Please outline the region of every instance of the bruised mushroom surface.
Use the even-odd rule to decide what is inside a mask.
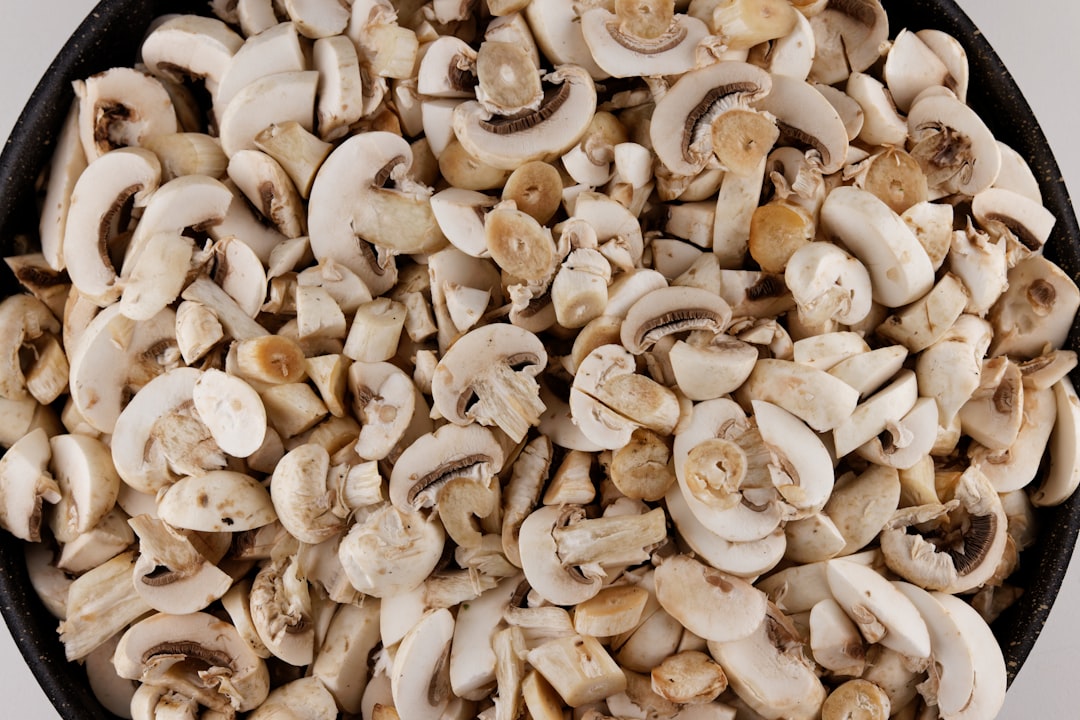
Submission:
[[[362,717],[367,720],[683,718],[893,716],[993,717],[1005,696],[1005,662],[987,624],[1023,591],[1014,573],[1035,536],[1033,507],[1061,503],[1080,485],[1074,352],[1063,348],[1080,304],[1076,283],[1044,255],[1056,225],[1025,162],[966,103],[970,73],[960,43],[942,31],[890,29],[880,0],[283,0],[212,1],[207,14],[163,16],[145,34],[138,68],[116,68],[80,81],[42,191],[41,250],[6,259],[24,291],[0,302],[0,527],[27,541],[31,583],[57,618],[68,658],[85,661],[93,688],[110,710],[135,717]]]

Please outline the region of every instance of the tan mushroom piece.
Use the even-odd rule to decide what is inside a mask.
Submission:
[[[114,657],[117,672],[121,677],[140,680],[147,685],[172,689],[196,700],[210,709],[247,711],[257,707],[269,694],[269,676],[265,663],[251,650],[232,625],[202,612],[183,615],[156,614],[133,625],[122,636]]]
[[[465,101],[453,110],[453,132],[466,151],[475,158],[493,167],[511,171],[528,162],[536,160],[550,161],[562,155],[577,143],[588,128],[596,108],[596,89],[587,72],[579,66],[565,64],[543,78],[548,84],[539,107],[520,116],[491,115],[479,101]]]
[[[572,0],[552,0],[546,3],[527,2],[522,10],[536,43],[543,55],[556,65],[574,64],[583,67],[593,79],[599,80],[608,76],[595,62],[582,33],[579,10]]]
[[[662,607],[684,626],[707,641],[725,643],[750,637],[765,621],[767,601],[765,595],[744,580],[716,570],[686,555],[676,555],[666,560],[657,568],[654,579],[657,598]]]
[[[16,294],[5,298],[0,304],[0,331],[2,335],[0,342],[0,397],[14,401],[26,400],[33,396],[33,370],[25,374],[21,356],[27,349],[34,348],[35,353],[43,351],[48,339],[61,331],[60,323],[45,304],[30,295]]]
[[[66,116],[55,146],[49,168],[48,178],[39,226],[39,231],[42,253],[48,265],[57,271],[65,268],[63,250],[67,216],[70,209],[71,196],[78,179],[87,166],[87,159],[79,138],[78,115],[78,103],[73,103]]]
[[[255,148],[254,140],[257,135],[269,126],[294,121],[310,131],[314,125],[315,101],[319,72],[302,70],[269,74],[258,78],[241,88],[229,102],[219,119],[219,136],[226,155],[230,156],[241,150]]]
[[[634,354],[641,354],[668,335],[690,331],[705,330],[715,333],[723,332],[731,318],[731,307],[717,294],[696,288],[672,286],[655,290],[644,295],[627,310],[620,331],[620,338],[625,348]]]
[[[973,196],[989,188],[997,177],[1001,166],[1001,155],[995,139],[983,121],[964,103],[953,97],[939,95],[923,98],[912,106],[907,116],[912,154],[924,168],[931,188],[939,187],[945,192],[960,192]]]

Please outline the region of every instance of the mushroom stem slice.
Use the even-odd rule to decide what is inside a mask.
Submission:
[[[565,565],[582,567],[587,577],[590,573],[602,573],[601,566],[636,565],[648,559],[650,549],[664,541],[667,536],[665,515],[660,507],[640,515],[613,516],[590,519],[579,519],[557,527],[552,531],[558,556]]]
[[[72,583],[68,593],[66,618],[58,628],[67,659],[71,661],[82,659],[132,622],[153,609],[139,595],[133,582],[135,552],[125,552],[82,574]]]
[[[530,650],[527,656],[528,661],[551,685],[567,705],[578,707],[598,701],[625,690],[627,681],[623,671],[595,637],[586,635],[573,635],[550,640]]]

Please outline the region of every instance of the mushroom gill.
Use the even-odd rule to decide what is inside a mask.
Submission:
[[[571,86],[567,81],[546,89],[539,108],[505,116],[498,116],[479,121],[480,128],[498,135],[509,135],[527,130],[541,124],[556,113],[563,105],[570,96]]]

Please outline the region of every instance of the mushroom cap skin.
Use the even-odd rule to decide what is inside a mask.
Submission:
[[[234,471],[218,470],[201,475],[182,478],[167,488],[158,499],[158,512],[160,517],[174,527],[207,532],[239,532],[254,529],[275,522],[277,516],[268,491],[251,476]]]
[[[330,455],[323,446],[313,443],[305,443],[294,448],[285,454],[275,466],[272,477],[270,494],[278,519],[290,534],[305,543],[316,544],[336,536],[346,528],[344,521],[332,512],[331,490],[328,486],[328,476],[330,472]]]
[[[742,579],[717,570],[685,555],[676,555],[664,561],[655,571],[654,580],[657,599],[662,607],[688,629],[708,641],[728,642],[746,638],[758,629],[765,618],[767,602],[765,594]]]
[[[235,457],[246,458],[255,452],[263,444],[266,427],[266,412],[261,399],[255,389],[241,378],[210,367],[202,373],[193,388],[192,399],[200,418],[207,426],[214,440],[223,451]]]
[[[248,720],[333,720],[340,715],[333,693],[317,677],[307,676],[289,682],[274,688],[261,705],[247,716]]]
[[[788,360],[768,358],[758,361],[743,387],[749,399],[765,401],[777,405],[805,422],[818,433],[840,426],[854,411],[858,402],[858,391],[825,371]]]
[[[78,117],[78,105],[73,104],[65,119],[52,154],[48,175],[48,182],[39,225],[41,251],[48,265],[57,271],[65,269],[63,250],[67,216],[70,209],[71,194],[78,179],[87,166],[87,160],[79,138]]]
[[[771,90],[767,94],[754,102],[756,108],[771,114],[775,119],[780,131],[779,146],[792,141],[800,145],[808,145],[820,153],[823,173],[830,174],[842,168],[845,162],[848,145],[847,131],[838,112],[823,94],[808,82],[785,76],[773,74]]]
[[[453,130],[460,143],[470,155],[495,168],[511,171],[531,160],[552,161],[564,154],[579,141],[588,128],[596,109],[596,87],[584,68],[574,65],[563,65],[544,78],[550,85],[539,108],[520,118],[491,116],[478,101],[465,101],[453,110]]]
[[[404,451],[394,464],[389,481],[389,498],[392,504],[404,512],[413,512],[434,506],[440,489],[450,478],[467,477],[487,487],[501,470],[504,460],[503,449],[490,429],[476,424],[460,425],[447,424],[435,431],[421,436]]]
[[[703,170],[712,154],[710,125],[713,118],[728,108],[749,105],[770,92],[773,80],[769,73],[756,66],[740,62],[733,61],[716,63],[684,73],[657,103],[650,125],[650,137],[655,153],[666,168],[676,175],[692,176]]]
[[[422,584],[435,568],[442,555],[445,539],[445,532],[435,514],[424,515],[416,512],[403,512],[387,502],[362,513],[342,540],[338,549],[338,556],[351,584],[357,591],[376,597],[390,597],[414,590]]]
[[[989,350],[989,356],[1005,355],[1021,358],[1031,358],[1041,354],[1044,346],[1049,343],[1055,349],[1063,347],[1074,315],[1080,307],[1080,291],[1070,277],[1059,268],[1041,255],[1033,255],[1017,263],[1009,270],[1006,290],[991,308],[987,316],[995,331]]]
[[[214,115],[220,119],[230,102],[243,88],[263,76],[283,72],[299,72],[305,70],[307,63],[295,23],[289,22],[277,23],[275,17],[271,26],[247,38],[236,52],[226,68],[214,95]]]
[[[556,65],[571,64],[581,66],[595,81],[606,78],[608,74],[597,65],[583,35],[578,7],[573,0],[551,0],[535,4],[529,2],[522,9],[536,43],[543,55]]]
[[[685,15],[676,15],[672,26],[658,37],[649,39],[640,38],[621,32],[616,14],[602,7],[595,7],[582,13],[580,23],[582,33],[594,60],[604,71],[613,77],[668,75],[679,75],[695,68],[696,62],[696,49],[700,42],[710,36],[708,26],[699,19]]]
[[[222,710],[234,709],[243,712],[257,707],[269,694],[269,675],[264,661],[254,653],[232,625],[206,613],[199,612],[181,615],[159,613],[133,624],[122,636],[112,659],[118,675],[154,686],[169,688],[193,698],[206,707]],[[220,676],[211,675],[203,679],[190,668],[201,666],[221,668]]]

